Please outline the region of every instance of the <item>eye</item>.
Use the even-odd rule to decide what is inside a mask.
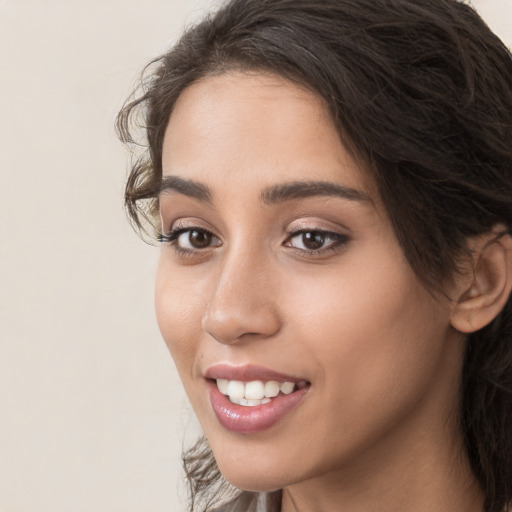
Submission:
[[[210,246],[214,237],[212,233],[204,230],[190,229],[191,230],[182,231],[176,239],[176,244],[183,248],[188,249],[202,249],[206,248]]]
[[[216,247],[221,245],[220,241],[214,234],[207,230],[200,228],[178,228],[173,230],[167,235],[159,235],[159,241],[161,242],[168,243],[174,246],[177,252],[194,252],[204,250],[212,247]]]
[[[348,241],[348,237],[337,233],[318,230],[302,230],[302,231],[294,233],[287,239],[285,245],[303,251],[310,252],[321,252],[328,249],[332,249],[344,244]]]

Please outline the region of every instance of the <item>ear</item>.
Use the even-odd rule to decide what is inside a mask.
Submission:
[[[450,319],[451,325],[457,330],[464,333],[469,333],[477,331],[492,322],[504,307],[510,295],[512,287],[512,238],[503,225],[497,225],[489,232],[469,240],[468,245],[472,255],[469,269],[460,280],[458,298],[454,303]]]

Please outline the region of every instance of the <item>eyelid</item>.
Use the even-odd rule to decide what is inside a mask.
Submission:
[[[187,226],[183,227],[172,228],[164,233],[159,233],[158,236],[159,241],[163,241],[172,242],[177,240],[182,234],[195,231],[200,232],[206,233],[210,235],[214,238],[220,241],[219,237],[214,233],[208,229],[198,226]]]
[[[328,257],[338,253],[345,249],[350,241],[348,236],[332,232],[328,232],[316,230],[302,230],[294,233],[285,240],[284,244],[282,245],[300,256],[306,257],[309,259],[320,259]],[[312,233],[321,234],[322,236],[321,246],[319,247],[308,248],[304,239],[300,240],[301,235],[303,237],[305,233]],[[298,245],[294,245],[293,239],[298,238]]]
[[[348,235],[330,230],[321,229],[315,228],[310,229],[306,228],[307,229],[300,229],[288,232],[287,235],[288,235],[285,241],[288,241],[300,235],[307,233],[315,233],[323,235],[327,238],[338,239],[349,239]]]
[[[286,234],[289,236],[295,233],[306,232],[310,232],[314,231],[328,234],[330,233],[342,236],[350,236],[350,230],[344,226],[340,224],[314,218],[310,219],[306,219],[298,219],[288,224],[286,228]]]
[[[302,229],[302,228],[336,232],[341,230],[344,231],[349,231],[348,227],[343,222],[345,215],[343,214],[344,210],[333,210],[333,208],[324,208],[326,209],[317,208],[313,209],[305,208],[291,213],[291,215],[288,219],[286,224],[288,229],[291,230]]]
[[[165,236],[170,236],[178,231],[194,230],[195,229],[199,230],[206,231],[216,236],[216,231],[210,224],[199,218],[193,217],[189,217],[185,218],[179,218],[170,222],[164,222],[162,219],[162,226],[166,225],[168,227],[164,229],[163,234]]]

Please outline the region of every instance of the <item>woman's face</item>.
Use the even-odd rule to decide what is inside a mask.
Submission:
[[[436,299],[421,285],[403,255],[386,214],[365,173],[344,148],[321,100],[314,94],[274,75],[230,73],[202,80],[183,92],[171,117],[164,142],[162,191],[159,199],[164,236],[156,288],[157,317],[164,338],[172,354],[189,397],[226,478],[239,487],[254,490],[272,490],[308,480],[353,475],[392,457],[413,457],[445,437],[457,395],[463,348],[461,338],[450,326],[451,305],[446,299]]]

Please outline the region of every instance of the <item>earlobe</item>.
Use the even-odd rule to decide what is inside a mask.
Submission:
[[[510,295],[512,287],[512,238],[508,233],[502,234],[504,226],[500,225],[490,232],[480,236],[472,241],[471,248],[473,254],[470,284],[467,287],[468,279],[464,280],[466,284],[458,296],[458,300],[454,305],[450,319],[452,326],[457,330],[464,333],[469,333],[477,331],[492,322],[504,307]]]

